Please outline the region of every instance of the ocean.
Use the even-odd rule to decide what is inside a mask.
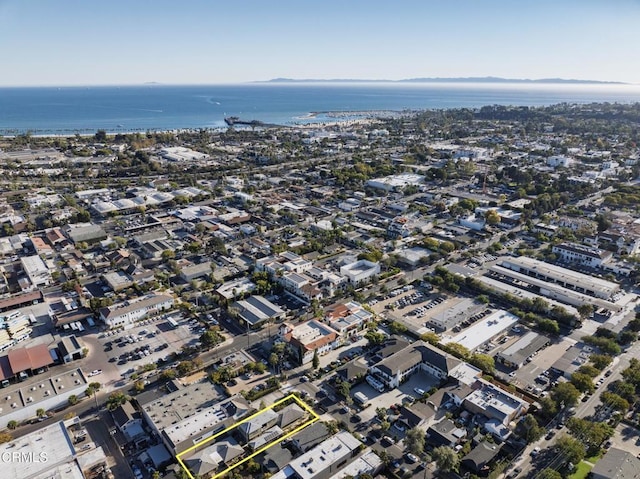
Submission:
[[[562,103],[617,102],[621,103],[640,102],[640,85],[497,83],[493,84],[447,83],[254,83],[234,85],[186,86],[146,85],[140,86],[0,88],[0,136],[30,132],[35,135],[91,134],[100,129],[112,132],[150,131],[225,127],[224,118],[234,116],[246,121],[256,120],[268,123],[287,125],[331,121],[331,117],[321,112],[439,109],[466,107],[474,108],[486,105],[512,105],[535,106]]]

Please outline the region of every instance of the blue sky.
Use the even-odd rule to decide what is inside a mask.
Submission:
[[[152,81],[175,84],[237,83],[278,77],[315,78],[399,79],[421,77],[496,76],[515,78],[575,78],[640,83],[640,41],[637,34],[640,23],[640,0],[409,0],[405,1],[351,0],[294,1],[286,0],[170,0],[111,0],[104,2],[81,0],[0,0],[0,43],[2,50],[0,85],[64,85],[137,84]]]

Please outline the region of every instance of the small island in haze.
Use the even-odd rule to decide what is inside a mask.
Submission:
[[[302,79],[280,78],[271,79],[266,81],[259,81],[256,83],[310,83],[314,82],[321,83],[422,83],[526,83],[549,84],[605,84],[609,85],[614,84],[621,85],[626,83],[622,82],[589,80],[566,79],[556,78],[534,79],[514,79],[488,76],[490,77],[440,77],[418,78],[395,80],[350,79]]]

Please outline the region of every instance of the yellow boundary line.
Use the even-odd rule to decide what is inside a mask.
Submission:
[[[176,458],[181,467],[185,470],[190,479],[195,479],[188,467],[184,463],[181,457],[200,447],[222,435],[227,433],[244,423],[249,421],[268,410],[272,409],[285,402],[292,399],[305,410],[311,414],[312,418],[292,431],[257,450],[247,457],[229,467],[225,470],[211,477],[211,479],[216,479],[226,474],[276,444],[290,437],[306,427],[319,420],[320,416],[309,406],[301,400],[296,395],[291,394],[267,407],[215,434],[200,441],[177,455]]]

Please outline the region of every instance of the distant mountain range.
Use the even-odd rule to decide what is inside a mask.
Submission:
[[[497,77],[452,77],[448,78],[436,77],[431,78],[417,78],[397,80],[343,79],[303,79],[277,78],[265,81],[260,81],[255,83],[309,83],[313,82],[320,83],[401,83],[524,83],[547,84],[616,84],[621,85],[626,83],[622,82],[587,80],[553,78],[537,79],[513,79]]]

